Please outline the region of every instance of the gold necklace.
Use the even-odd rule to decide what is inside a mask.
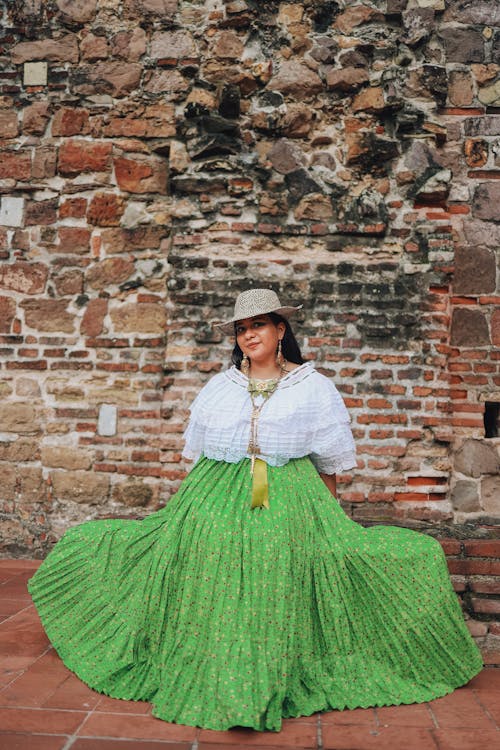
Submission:
[[[247,388],[249,393],[252,405],[249,442],[247,450],[251,458],[251,474],[253,477],[257,455],[261,453],[258,441],[258,420],[262,409],[265,404],[277,389],[279,382],[285,373],[286,359],[280,369],[279,377],[268,380],[249,379]],[[263,398],[262,402],[258,405],[255,400],[259,395]]]
[[[265,380],[249,379],[248,384],[248,390],[251,396],[261,396],[265,399],[268,399],[276,389],[282,374],[276,378]]]

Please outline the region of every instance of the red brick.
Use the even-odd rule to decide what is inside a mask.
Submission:
[[[438,539],[438,540],[442,547],[445,554],[448,555],[459,555],[461,552],[462,544],[459,540],[451,539]]]
[[[377,460],[372,460],[374,459],[367,461],[367,465],[369,469],[376,470],[385,469],[389,467],[390,464],[389,461]]]
[[[461,577],[453,576],[452,579],[452,584],[455,591],[455,592],[460,593],[464,592],[466,589],[466,581],[465,577]]]
[[[108,473],[112,473],[117,471],[118,469],[117,465],[115,464],[100,462],[95,462],[93,467],[94,471]]]
[[[448,559],[447,562],[450,573],[453,573],[467,575],[500,575],[500,561],[469,559]]]
[[[96,369],[105,371],[110,372],[136,372],[139,370],[139,366],[137,364],[129,363],[100,363],[96,365]]]
[[[363,414],[358,416],[357,420],[359,424],[406,424],[408,420],[408,416],[400,414],[390,414],[386,415],[380,414]]]
[[[422,430],[413,429],[413,430],[410,429],[406,430],[396,430],[396,436],[398,439],[411,440],[418,440],[422,438]]]
[[[30,153],[21,151],[17,152],[4,151],[0,160],[0,179],[5,179],[28,180],[31,176],[31,157]]]
[[[257,232],[264,234],[278,234],[282,233],[283,229],[280,225],[263,222],[258,223],[256,228]]]
[[[159,419],[160,415],[159,410],[145,410],[135,409],[137,410],[123,408],[119,410],[119,417],[125,418],[144,419]]]
[[[367,407],[375,409],[389,409],[393,406],[391,402],[386,399],[380,398],[371,398],[367,400]],[[359,370],[355,372],[361,373],[363,371]],[[344,376],[342,371],[340,375]]]
[[[58,231],[59,243],[54,249],[56,252],[72,254],[86,254],[89,250],[91,233],[89,229],[82,227],[77,227],[61,226]]]
[[[160,451],[133,451],[130,459],[134,462],[139,461],[143,461],[147,462],[149,461],[154,462],[158,462],[160,459]]]
[[[94,337],[98,336],[102,333],[104,317],[107,313],[108,303],[106,299],[97,298],[89,301],[85,310],[80,327],[80,330],[83,335]]]
[[[156,302],[159,304],[163,304],[164,300],[162,296],[157,294],[147,293],[137,293],[137,302]]]
[[[55,146],[47,144],[42,140],[41,144],[34,149],[32,167],[32,177],[36,180],[42,180],[46,178],[53,178],[56,173],[56,150]]]
[[[485,648],[482,652],[483,660],[484,664],[487,665],[500,666],[500,649]]]
[[[147,466],[143,466],[135,464],[131,465],[121,464],[115,469],[121,474],[129,475],[134,476],[143,476],[158,477],[163,476],[162,471],[160,467]]]
[[[419,410],[423,407],[420,401],[412,400],[398,400],[396,404],[399,409],[415,410]]]
[[[427,501],[428,497],[427,493],[407,492],[398,492],[394,494],[394,500],[397,501]]]
[[[454,390],[450,390],[450,398],[454,400],[456,399],[460,399],[467,398],[467,391],[455,389]]]
[[[59,216],[61,219],[66,218],[81,218],[85,217],[87,209],[87,200],[84,198],[66,198],[59,208]]]
[[[469,581],[469,583],[471,590],[477,593],[492,594],[500,594],[500,577],[496,578],[481,578]]]
[[[235,232],[252,232],[256,229],[256,224],[251,222],[235,222],[231,224],[231,230]]]
[[[121,284],[129,278],[134,271],[135,267],[133,260],[117,256],[97,262],[91,265],[87,272],[86,277],[87,283],[94,289],[103,289],[112,284]],[[149,308],[143,308],[145,312]],[[122,331],[127,329],[120,328]]]
[[[9,333],[16,314],[16,304],[13,298],[4,296],[0,296],[0,333]]]
[[[63,175],[74,176],[87,172],[109,172],[111,167],[112,143],[78,140],[73,140],[71,141],[63,142],[59,149],[58,162],[58,172]]]
[[[85,344],[87,347],[98,348],[123,348],[129,346],[129,340],[126,338],[111,338],[93,337],[85,340]]]
[[[498,309],[493,311],[491,318],[491,340],[495,346],[500,346],[500,309]]]
[[[36,225],[45,225],[54,224],[57,220],[57,201],[53,199],[41,201],[28,201],[25,210],[25,225],[29,226]]]
[[[496,614],[500,615],[500,600],[496,599],[492,599],[480,598],[473,597],[471,601],[472,603],[473,610],[478,613],[489,614]]]
[[[372,503],[385,502],[391,502],[395,499],[393,493],[383,492],[380,491],[376,492],[369,492],[367,500]]]
[[[363,406],[363,400],[359,398],[345,398],[344,400],[345,404],[348,409],[353,408],[358,408]]]
[[[47,124],[50,118],[50,107],[49,102],[35,102],[23,110],[23,133],[29,133],[32,135],[43,135],[47,127]]]
[[[121,157],[115,160],[114,164],[117,183],[122,190],[129,192],[141,194],[151,192],[163,194],[167,193],[167,169],[166,162],[162,159],[150,157],[140,157],[138,156],[134,159]]]
[[[407,486],[418,486],[441,485],[446,485],[448,481],[448,477],[424,476],[417,477],[407,477]]]
[[[472,413],[477,413],[484,414],[484,404],[474,404],[465,402],[467,403],[462,403],[464,404],[458,403],[453,404],[453,412]]]
[[[2,109],[0,112],[0,139],[4,139],[15,138],[18,134],[19,130],[18,115],[15,109]]]
[[[381,355],[381,361],[386,364],[408,364],[409,360],[408,355]]]
[[[383,455],[400,457],[406,454],[406,446],[394,446],[386,445],[382,446],[374,445],[358,445],[358,454],[379,455]]]
[[[118,226],[125,209],[124,198],[114,193],[102,193],[98,192],[93,196],[88,208],[87,217],[89,223],[101,226]]]
[[[467,362],[450,362],[448,368],[450,372],[467,372],[472,370],[472,365]]]
[[[55,62],[78,62],[78,41],[76,35],[68,33],[56,39],[48,37],[41,38],[34,41],[26,41],[16,44],[11,51],[11,59],[16,64],[21,64],[27,61],[44,60]],[[38,28],[38,33],[43,33],[42,29]]]
[[[55,113],[52,123],[52,136],[56,137],[61,136],[65,137],[89,133],[89,114],[87,110],[78,108],[63,107]]]
[[[482,539],[478,540],[468,540],[463,543],[468,557],[487,557],[500,558],[500,539]]]
[[[17,261],[10,264],[2,264],[0,267],[0,287],[30,295],[40,294],[44,291],[48,275],[49,268],[45,264],[39,263],[31,263],[24,261]]]
[[[369,431],[369,435],[370,439],[386,439],[394,436],[394,431],[392,430],[383,430],[377,429],[379,430],[371,430]]]

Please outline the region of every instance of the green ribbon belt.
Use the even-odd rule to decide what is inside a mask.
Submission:
[[[252,481],[252,497],[251,508],[262,507],[269,508],[268,480],[267,469],[267,463],[261,459],[255,457],[254,462]]]

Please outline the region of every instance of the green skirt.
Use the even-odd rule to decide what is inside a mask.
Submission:
[[[261,730],[280,730],[283,717],[296,717],[324,710],[417,703],[443,696],[468,681],[482,669],[482,658],[466,627],[439,543],[428,536],[402,528],[380,526],[366,529],[349,519],[323,483],[309,458],[296,459],[279,468],[268,467],[270,508],[251,509],[251,486],[248,458],[234,464],[201,458],[165,507],[143,520],[101,520],[88,522],[68,530],[29,582],[29,589],[49,638],[67,667],[92,688],[114,698],[152,701],[154,715],[167,721],[219,730],[238,725]]]

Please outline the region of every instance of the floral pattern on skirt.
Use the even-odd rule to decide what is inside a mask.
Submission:
[[[260,730],[280,730],[283,717],[296,717],[324,710],[417,703],[432,700],[469,681],[482,667],[481,655],[467,629],[451,583],[441,545],[431,537],[404,528],[378,526],[366,529],[348,518],[307,457],[291,461],[283,467],[268,467],[270,509],[251,509],[251,483],[248,458],[234,464],[201,458],[165,507],[143,520],[102,520],[86,522],[67,531],[28,584],[47,634],[64,663],[93,689],[116,698],[152,701],[154,715],[167,721],[219,730],[241,725]]]

